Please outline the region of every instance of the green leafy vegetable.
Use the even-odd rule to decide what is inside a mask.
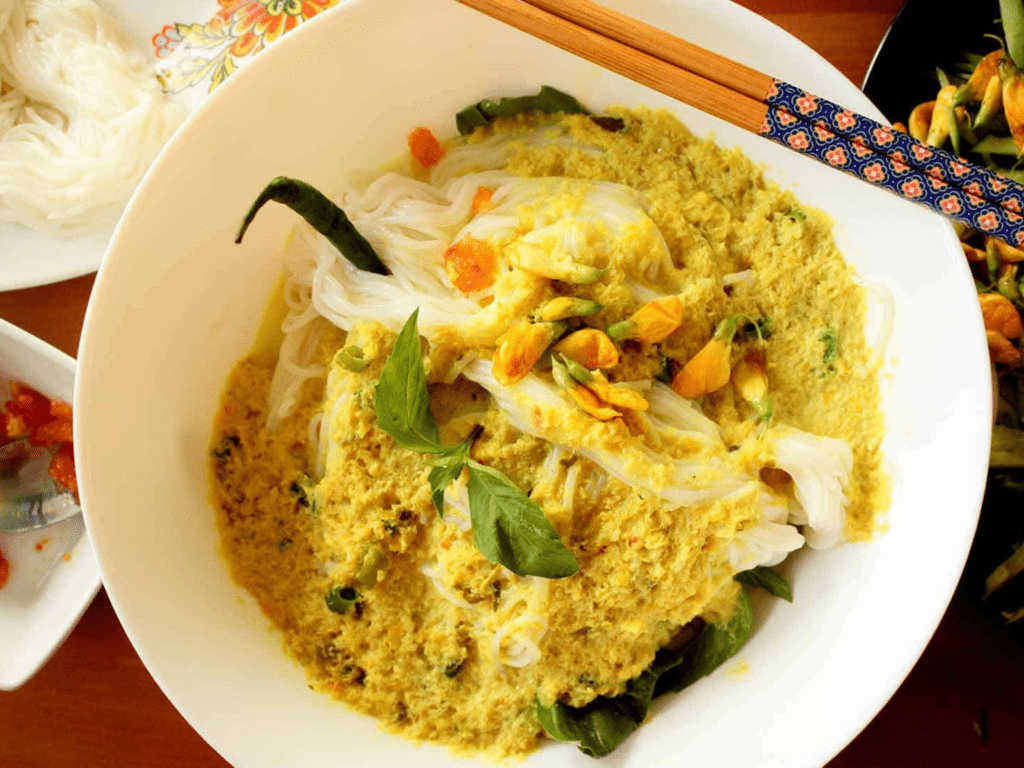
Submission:
[[[590,114],[588,110],[573,97],[545,84],[535,96],[505,97],[496,101],[484,100],[463,109],[456,116],[456,125],[460,134],[465,135],[471,133],[478,127],[484,127],[496,118],[513,116],[530,112],[555,113]]]
[[[334,587],[326,596],[325,601],[329,610],[338,614],[344,614],[359,602],[360,596],[357,590],[352,587]]]
[[[805,211],[797,207],[792,207],[785,212],[785,216],[795,221],[805,221],[807,216]]]
[[[753,621],[753,613],[751,604],[745,592],[740,590],[737,607],[729,621],[722,625],[709,625],[697,637],[691,663],[674,668],[659,681],[659,691],[667,691],[678,692],[711,672],[738,652],[748,639],[752,631]]]
[[[564,545],[539,506],[505,476],[496,470],[470,460],[469,469],[468,496],[475,544],[482,554],[493,562],[501,563],[519,576],[532,575],[553,578],[569,576],[578,572],[579,566],[573,555]]]
[[[420,453],[437,455],[426,462],[433,467],[428,475],[432,499],[439,515],[443,515],[443,490],[468,466],[469,472],[468,497],[475,543],[484,556],[517,574],[556,578],[570,576],[578,571],[578,564],[538,505],[502,473],[470,459],[470,447],[478,435],[477,430],[463,443],[447,447],[441,445],[437,423],[429,409],[429,397],[417,325],[418,313],[416,309],[405,323],[386,362],[375,391],[375,407],[378,426],[390,434],[402,447]]]
[[[429,409],[429,397],[417,326],[418,308],[412,314],[401,330],[395,342],[393,350],[387,360],[375,389],[375,411],[378,425],[387,432],[404,448],[421,453],[440,453],[444,450],[441,444],[436,421]]]
[[[246,215],[234,242],[241,243],[245,233],[259,211],[267,202],[274,201],[285,205],[301,216],[315,229],[326,237],[350,262],[361,270],[381,274],[387,274],[387,270],[369,243],[357,230],[340,207],[308,183],[295,179],[281,176],[273,179],[259,195]]]
[[[784,577],[769,567],[758,566],[749,570],[737,573],[734,578],[743,585],[763,589],[772,595],[792,603],[792,592],[789,584]]]
[[[722,626],[704,625],[694,638],[677,649],[666,648],[659,651],[649,668],[628,682],[624,693],[615,697],[599,697],[585,706],[576,708],[557,701],[549,707],[536,703],[536,716],[550,737],[560,741],[577,742],[581,751],[593,757],[605,756],[618,746],[644,722],[654,698],[666,692],[678,692],[715,669],[739,650],[749,637],[752,627],[752,610],[746,595],[741,591],[737,608],[732,618]]]

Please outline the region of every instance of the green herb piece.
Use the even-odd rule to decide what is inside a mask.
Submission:
[[[822,357],[822,361],[825,367],[823,375],[835,373],[836,369],[834,364],[838,356],[838,343],[836,335],[836,330],[830,326],[819,335],[818,339],[825,347]]]
[[[359,602],[360,596],[357,590],[352,587],[334,587],[326,596],[325,601],[329,610],[337,614],[344,614]]]
[[[647,670],[628,682],[623,693],[615,697],[599,697],[584,707],[574,708],[557,701],[548,708],[536,702],[536,714],[547,734],[558,741],[577,742],[581,751],[593,757],[601,757],[610,753],[644,722],[654,698],[664,693],[679,691],[715,669],[739,650],[749,637],[752,627],[752,609],[745,593],[740,592],[738,607],[732,618],[723,626],[705,625],[694,638],[678,649],[661,649]]]
[[[736,574],[733,578],[742,585],[763,589],[772,595],[792,603],[792,592],[789,584],[784,577],[770,567],[757,566],[753,568]]]
[[[674,669],[671,674],[664,676],[659,685],[659,692],[663,690],[677,692],[704,676],[709,674],[739,651],[749,638],[753,625],[753,613],[751,604],[745,592],[741,590],[739,595],[736,609],[729,621],[722,625],[709,625],[697,638],[691,663]]]
[[[352,372],[362,372],[369,364],[370,360],[364,357],[364,353],[361,347],[352,345],[339,350],[334,359],[334,363]]]
[[[578,572],[579,566],[573,555],[565,546],[537,503],[499,471],[471,460],[468,464],[469,470],[468,494],[474,541],[480,552],[491,561],[500,563],[520,576],[533,575],[548,578],[560,578],[570,576]]]
[[[417,308],[402,328],[387,360],[375,389],[375,411],[378,425],[395,439],[404,448],[422,453],[441,453],[444,449],[440,442],[437,424],[429,408],[429,397],[417,325],[418,313]]]
[[[245,233],[259,211],[267,202],[274,201],[285,205],[301,216],[315,229],[327,238],[349,261],[361,270],[381,274],[388,274],[387,270],[369,243],[357,230],[340,207],[319,191],[307,183],[299,180],[281,176],[273,179],[258,196],[246,215],[235,240],[236,244],[241,243]]]
[[[429,409],[429,397],[417,326],[418,310],[404,323],[376,386],[375,403],[378,426],[390,434],[403,447],[420,453],[439,454],[427,462],[433,468],[428,476],[435,508],[443,515],[443,491],[467,466],[470,472],[468,490],[470,512],[475,542],[484,556],[518,574],[557,578],[568,576],[578,572],[578,564],[538,505],[501,472],[472,460],[469,453],[476,431],[465,442],[445,448],[440,442],[437,423]]]
[[[1024,4],[1019,0],[999,0],[1000,14],[1007,51],[1013,62],[1019,65],[1024,63]]]
[[[472,436],[464,442],[446,449],[440,456],[427,462],[432,468],[428,476],[432,499],[439,516],[443,518],[444,504],[444,491],[453,482],[458,479],[469,460],[469,450],[475,437]]]
[[[793,220],[802,222],[806,220],[807,216],[805,211],[797,207],[792,207],[786,211],[784,215]]]
[[[496,100],[483,100],[465,108],[456,114],[456,125],[460,135],[467,135],[477,128],[489,125],[494,119],[513,116],[530,112],[553,113],[590,114],[588,110],[573,97],[545,84],[535,96],[507,97]]]

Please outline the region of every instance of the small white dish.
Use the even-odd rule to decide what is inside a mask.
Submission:
[[[49,658],[70,632],[101,586],[99,570],[86,533],[82,515],[44,529],[14,534],[0,534],[0,549],[10,564],[10,578],[0,592],[0,690],[13,690],[25,683]],[[0,404],[8,399],[10,380],[22,382],[50,397],[70,402],[73,395],[76,364],[74,359],[8,322],[0,320]]]

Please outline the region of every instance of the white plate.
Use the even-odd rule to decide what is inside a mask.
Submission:
[[[72,629],[99,589],[100,583],[99,571],[87,538],[82,517],[78,516],[45,529],[17,534],[0,534],[0,549],[11,566],[9,582],[0,590],[0,690],[13,690],[29,679],[46,661]],[[8,398],[10,380],[22,382],[50,397],[70,402],[73,395],[75,364],[73,359],[6,321],[0,320],[0,404]]]
[[[883,447],[894,485],[887,532],[872,543],[804,554],[793,565],[795,602],[759,606],[755,635],[739,657],[747,672],[730,675],[730,664],[679,695],[660,701],[652,718],[605,764],[637,766],[820,767],[846,745],[880,709],[919,657],[947,606],[972,540],[987,467],[991,399],[987,351],[973,284],[951,227],[935,214],[671,101],[447,0],[352,0],[286,38],[216,93],[171,141],[128,207],[97,279],[85,324],[76,395],[80,478],[87,520],[113,606],[140,655],[167,696],[215,749],[240,768],[337,762],[354,765],[439,766],[452,763],[442,747],[417,747],[379,731],[375,723],[312,693],[253,599],[229,578],[207,494],[207,442],[227,372],[250,345],[279,269],[279,250],[293,217],[279,206],[261,213],[242,246],[231,245],[241,217],[270,177],[286,173],[327,188],[349,169],[382,163],[401,153],[408,130],[418,125],[453,134],[455,111],[479,98],[531,92],[544,82],[572,93],[596,109],[616,102],[672,108],[698,133],[714,132],[725,145],[739,145],[805,202],[833,215],[839,244],[860,274],[891,289],[897,312],[885,383],[889,433]],[[731,3],[702,0],[616,0],[615,4],[656,25],[879,119],[879,114],[852,83],[810,49],[763,19]],[[570,745],[551,745],[528,759],[527,766],[594,765]],[[198,171],[212,183],[192,184]]]
[[[166,71],[187,57],[207,62],[223,54],[224,42],[234,36],[244,34],[243,25],[221,30],[221,39],[209,38],[210,46],[206,48],[191,47],[188,53],[178,43],[179,51],[168,51],[168,39],[180,35],[179,30],[195,26],[196,35],[211,27],[209,22],[222,7],[214,0],[96,0],[99,5],[112,14],[140,52],[153,62],[156,71]],[[3,244],[3,254],[0,258],[0,292],[50,283],[90,273],[98,268],[114,226],[61,238],[41,233],[17,224],[0,221],[0,240]],[[170,98],[186,109],[192,109],[206,98],[211,82],[207,75],[189,85],[175,89]],[[231,64],[241,66],[254,55],[254,51],[243,57],[231,57]]]

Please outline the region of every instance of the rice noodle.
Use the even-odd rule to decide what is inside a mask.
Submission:
[[[184,116],[183,110],[169,104],[150,67],[119,30],[113,19],[92,0],[0,0],[0,218],[58,236],[113,223],[150,163]]]

